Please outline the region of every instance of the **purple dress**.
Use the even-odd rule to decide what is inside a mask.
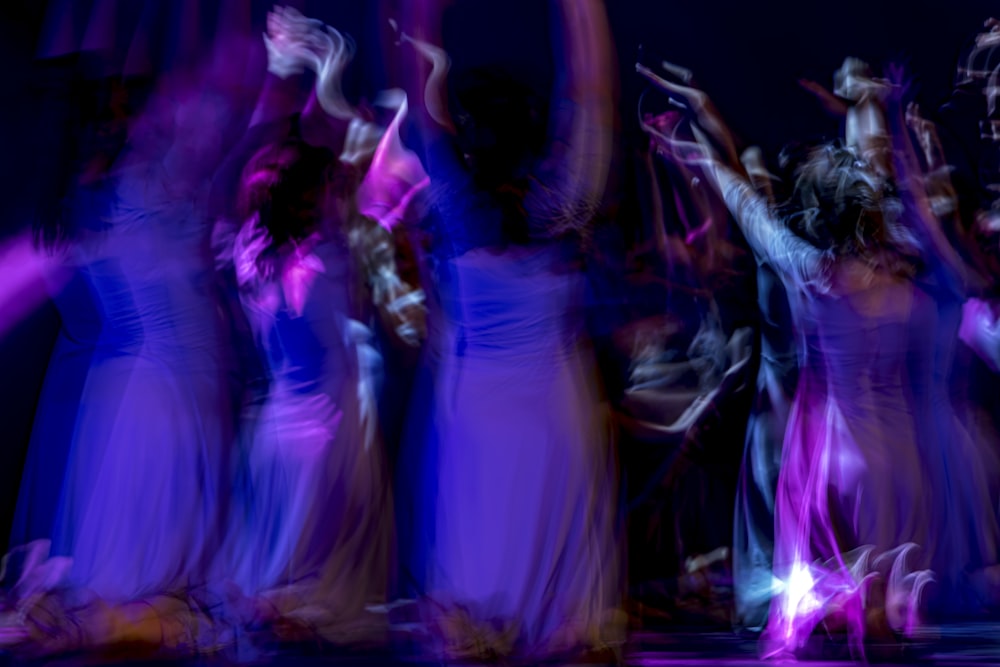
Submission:
[[[88,248],[90,275],[104,318],[94,361],[81,394],[79,413],[68,458],[65,490],[55,532],[54,551],[71,555],[70,589],[112,602],[124,602],[150,596],[183,592],[203,583],[208,559],[217,547],[225,451],[231,440],[231,421],[225,385],[226,350],[208,243],[208,227],[199,213],[197,199],[170,192],[168,177],[158,164],[137,164],[122,171],[108,233]]]
[[[438,441],[436,540],[431,552],[428,587],[432,600],[443,607],[446,639],[455,642],[470,641],[473,636],[484,638],[498,650],[506,648],[545,652],[566,641],[568,648],[600,634],[617,604],[617,556],[613,533],[615,501],[607,406],[598,394],[592,356],[582,337],[582,313],[572,306],[581,302],[581,276],[561,272],[554,249],[518,249],[496,253],[486,249],[471,250],[450,262],[459,284],[452,298],[456,344],[442,361],[435,409]]]
[[[61,326],[49,361],[44,385],[39,399],[19,492],[10,543],[15,548],[40,540],[51,540],[64,482],[67,459],[76,428],[81,399],[88,375],[98,356],[98,343],[106,319],[96,292],[85,248],[106,219],[113,195],[113,186],[110,179],[92,187],[79,187],[73,199],[75,237],[67,246],[60,248],[60,273],[49,287],[60,316]]]
[[[237,491],[227,548],[222,555],[223,576],[231,580],[245,596],[266,600],[280,615],[305,622],[330,641],[349,642],[365,638],[371,627],[364,619],[366,605],[385,601],[391,532],[391,499],[380,440],[368,359],[371,333],[350,318],[353,265],[346,244],[323,240],[306,258],[314,276],[300,313],[290,306],[280,285],[272,281],[260,283],[253,294],[245,294],[244,307],[270,371],[271,385],[255,419],[246,424],[243,475],[247,481]]]
[[[474,183],[448,138],[432,145],[426,156],[441,234],[443,274],[441,299],[446,321],[435,375],[432,411],[435,464],[426,468],[436,492],[430,508],[433,541],[427,545],[425,586],[435,651],[457,658],[486,653],[540,655],[619,641],[620,559],[614,524],[617,509],[616,470],[611,446],[609,408],[600,391],[593,355],[584,334],[583,275],[567,261],[565,246],[557,242],[505,246],[497,203]],[[546,206],[561,199],[538,190],[526,199],[526,208],[536,211],[535,221],[546,220]]]
[[[793,315],[799,332],[800,376],[785,435],[775,506],[774,597],[763,639],[766,656],[800,649],[817,625],[841,620],[848,624],[849,639],[861,641],[867,608],[884,607],[890,628],[903,635],[917,630],[926,600],[923,587],[934,578],[952,582],[963,568],[989,554],[977,554],[952,497],[958,479],[971,487],[962,497],[964,512],[982,512],[963,499],[987,495],[984,476],[975,474],[977,462],[963,442],[949,403],[940,396],[943,361],[937,342],[943,335],[938,303],[913,279],[875,276],[865,288],[853,288],[851,261],[837,262],[799,238],[773,218],[765,202],[752,189],[733,178],[725,181],[725,197],[751,245],[778,270],[790,294]]]

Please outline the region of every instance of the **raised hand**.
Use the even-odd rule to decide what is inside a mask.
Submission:
[[[648,133],[659,155],[689,167],[703,167],[715,162],[718,158],[714,147],[703,132],[699,132],[696,125],[690,124],[695,137],[694,141],[680,136],[680,126],[685,120],[680,114],[668,112],[652,118],[639,119],[641,128]]]
[[[690,110],[703,130],[721,147],[729,163],[737,169],[741,168],[734,140],[728,128],[706,93],[696,88],[667,80],[655,73],[647,67],[637,63],[636,70],[637,72],[666,93],[676,102]]]
[[[885,100],[890,94],[893,87],[889,81],[875,78],[871,75],[869,65],[858,58],[848,57],[834,75],[834,94],[853,103],[857,103],[867,100]]]
[[[267,31],[263,37],[268,56],[268,71],[282,79],[302,73],[304,69],[315,62],[316,56],[309,47],[309,36],[311,32],[322,28],[322,23],[304,16],[295,9],[278,6],[266,16]]]

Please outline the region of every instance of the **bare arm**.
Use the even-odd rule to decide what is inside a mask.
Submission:
[[[301,110],[304,100],[300,91],[299,78],[303,73],[310,57],[300,39],[309,26],[309,20],[294,10],[286,8],[276,8],[274,12],[270,12],[267,17],[267,30],[263,36],[267,54],[268,70],[249,127],[266,124],[286,117]]]
[[[714,144],[696,124],[693,128],[697,143],[677,139],[663,135],[653,135],[661,144],[663,153],[676,161],[698,166],[708,182],[722,198],[758,258],[771,264],[790,283],[813,293],[827,292],[830,288],[831,266],[828,258],[816,248],[794,234],[777,218],[765,196],[756,190],[741,164],[731,165],[715,151]]]
[[[640,63],[636,68],[637,72],[681,104],[691,112],[702,129],[715,143],[722,152],[721,158],[738,171],[743,171],[734,137],[709,97],[702,91],[690,86],[681,84],[665,79]]]
[[[940,219],[958,213],[958,196],[950,177],[951,169],[946,161],[943,148],[935,124],[921,116],[919,107],[915,104],[909,104],[906,110],[905,119],[908,129],[912,131],[922,154],[925,167],[924,180],[933,213]]]
[[[845,140],[847,145],[855,149],[885,177],[891,177],[893,172],[889,131],[885,108],[885,101],[892,90],[888,82],[872,78],[866,63],[856,58],[848,57],[835,75],[835,94],[850,103],[846,110]]]
[[[535,184],[526,201],[526,207],[534,218],[553,223],[556,229],[576,227],[589,221],[600,205],[608,180],[611,159],[614,115],[613,74],[614,59],[612,41],[606,13],[602,0],[553,0],[553,7],[561,34],[560,47],[555,55],[560,74],[554,95],[550,123],[549,156],[535,177]]]
[[[823,293],[829,291],[832,268],[829,259],[816,248],[792,233],[775,215],[766,198],[759,193],[743,175],[716,161],[708,165],[706,172],[711,175],[711,180],[719,190],[727,206],[750,245],[759,256],[781,272],[792,283],[800,287],[808,287],[812,293]]]
[[[5,239],[0,246],[0,266],[7,272],[8,278],[0,287],[0,339],[45,303],[52,293],[61,289],[69,276],[61,265],[61,255],[49,253],[35,245],[30,231],[17,236]]]

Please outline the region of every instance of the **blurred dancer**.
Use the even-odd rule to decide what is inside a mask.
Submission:
[[[45,181],[48,190],[35,226],[36,245],[48,268],[42,278],[59,311],[62,325],[50,360],[29,446],[10,543],[16,547],[38,540],[51,540],[82,393],[97,351],[103,316],[90,275],[86,249],[100,238],[113,204],[114,179],[110,170],[125,142],[126,121],[122,88],[112,79],[85,82],[77,69],[77,80],[70,83],[68,88],[82,94],[80,101],[58,100],[62,113],[75,114],[73,122],[62,124],[75,134],[61,138],[69,166]]]
[[[316,637],[338,643],[379,640],[381,631],[365,607],[385,600],[389,580],[392,506],[377,415],[375,377],[379,364],[366,324],[380,313],[390,318],[407,310],[396,300],[411,301],[395,269],[395,250],[388,228],[359,211],[358,191],[375,146],[365,149],[354,129],[340,142],[330,133],[305,137],[305,115],[278,121],[287,127],[287,137],[261,146],[244,167],[239,192],[239,227],[228,248],[246,314],[270,383],[247,421],[229,543],[221,559],[220,574],[236,586],[239,624],[265,623],[281,639]],[[268,39],[270,69],[283,65],[290,72],[313,69],[317,76],[313,99],[322,113],[341,113],[347,102],[331,92],[338,55],[335,30],[286,10],[270,16]],[[419,339],[419,325],[402,316],[393,329],[402,340]],[[362,121],[349,110],[344,112],[354,128]],[[381,136],[383,130],[369,124],[363,130]],[[335,115],[329,126],[339,126]]]
[[[802,167],[789,211],[792,228],[784,225],[751,186],[739,165],[718,157],[713,144],[703,132],[699,147],[669,146],[678,159],[702,160],[754,249],[777,267],[791,294],[801,293],[792,305],[801,326],[800,379],[786,435],[776,505],[775,577],[781,586],[771,606],[763,648],[766,656],[799,651],[816,624],[825,623],[829,629],[846,622],[851,647],[860,650],[863,638],[890,638],[889,629],[909,637],[919,628],[926,601],[920,591],[931,578],[925,569],[935,567],[949,592],[955,590],[955,577],[965,566],[990,559],[987,537],[953,526],[958,516],[982,516],[986,508],[966,503],[984,489],[974,454],[955,429],[954,414],[937,398],[939,317],[933,290],[950,290],[961,272],[933,217],[927,214],[922,186],[912,188],[910,164],[894,162],[885,136],[857,142],[871,151],[868,161],[854,151],[833,146],[816,149]],[[673,83],[667,86],[691,105],[700,121],[726,144],[725,130],[704,94]],[[862,100],[872,104],[881,89],[855,67],[846,72],[846,83],[864,90]],[[898,182],[909,187],[896,200],[886,180],[886,166],[899,168]],[[970,490],[954,500],[950,494],[960,468]]]
[[[389,502],[378,432],[364,408],[372,399],[364,384],[351,324],[358,277],[347,239],[350,216],[355,215],[349,167],[338,164],[326,150],[309,146],[293,135],[286,141],[263,148],[246,167],[241,194],[246,220],[233,248],[247,316],[269,367],[271,382],[266,398],[248,434],[245,495],[237,504],[232,541],[226,557],[233,559],[232,580],[253,603],[258,620],[291,622],[328,639],[349,641],[366,604],[383,601],[388,571]]]
[[[565,0],[551,5],[562,34],[561,86],[553,103],[554,134],[546,137],[543,122],[527,91],[497,72],[471,74],[455,93],[466,115],[456,125],[448,111],[444,83],[448,58],[438,46],[442,7],[437,2],[421,2],[412,7],[412,34],[402,36],[417,71],[408,91],[418,122],[442,246],[449,248],[443,298],[453,332],[437,372],[434,416],[437,444],[435,474],[434,537],[428,556],[428,608],[441,653],[452,659],[481,659],[518,653],[534,659],[604,649],[619,641],[619,561],[614,534],[615,484],[606,408],[596,387],[592,356],[581,336],[580,274],[573,266],[575,239],[584,232],[602,198],[609,169],[611,119],[610,38],[601,2]]]
[[[94,358],[80,396],[53,538],[53,553],[70,556],[67,560],[37,560],[15,589],[22,611],[23,638],[45,652],[132,642],[186,651],[203,641],[192,596],[204,583],[209,560],[218,546],[225,450],[232,437],[224,384],[228,354],[223,337],[204,204],[206,179],[221,155],[221,130],[228,108],[200,80],[177,75],[164,81],[130,129],[128,146],[116,163],[113,193],[101,233],[85,244],[90,283],[101,317]]]

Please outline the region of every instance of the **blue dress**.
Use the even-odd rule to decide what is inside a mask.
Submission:
[[[87,249],[90,278],[103,316],[96,354],[81,394],[80,407],[68,457],[66,483],[57,517],[53,550],[73,557],[68,584],[76,594],[95,595],[112,603],[187,591],[204,583],[210,557],[218,547],[225,456],[232,439],[231,411],[226,383],[228,355],[208,240],[209,230],[196,197],[170,192],[170,179],[159,164],[139,162],[121,170],[108,230]]]
[[[301,617],[330,641],[351,641],[357,638],[351,625],[361,621],[367,605],[384,602],[389,568],[392,505],[378,432],[370,363],[370,332],[351,318],[352,262],[345,243],[322,241],[310,252],[309,261],[314,276],[300,313],[291,306],[280,284],[265,281],[244,297],[244,307],[272,377],[269,389],[253,420],[246,423],[239,484],[226,548],[221,555],[222,572],[246,597],[267,600],[282,617]]]
[[[609,408],[599,388],[593,353],[584,334],[584,275],[567,260],[566,245],[556,242],[504,247],[499,213],[490,196],[477,189],[447,140],[430,147],[427,164],[443,239],[441,295],[445,335],[437,344],[440,355],[435,372],[433,406],[434,461],[421,472],[433,476],[434,498],[426,505],[434,533],[426,557],[426,589],[430,619],[439,650],[456,657],[488,646],[491,651],[541,655],[618,641],[621,561],[614,529],[617,510],[616,471],[611,446]]]

